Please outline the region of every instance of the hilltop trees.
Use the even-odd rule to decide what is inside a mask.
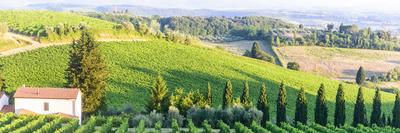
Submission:
[[[346,117],[345,106],[345,98],[343,89],[343,85],[341,84],[340,83],[337,91],[336,100],[335,104],[336,104],[335,108],[334,121],[334,125],[338,127],[344,125]]]
[[[353,120],[353,126],[357,126],[358,124],[367,125],[368,121],[367,120],[366,111],[364,101],[363,95],[364,95],[363,89],[361,86],[358,91],[358,93],[355,106],[353,117],[354,117]]]
[[[303,124],[306,124],[307,122],[307,100],[305,94],[304,88],[301,88],[301,89],[298,94],[296,104],[295,121],[296,123],[299,122]]]
[[[232,107],[233,103],[233,89],[232,84],[230,80],[229,79],[226,83],[224,91],[223,100],[223,106],[222,104],[223,108],[225,108]]]
[[[275,63],[275,61],[273,57],[265,52],[261,49],[259,44],[258,42],[254,42],[250,53],[250,57],[253,58],[263,60],[271,63]]]
[[[249,107],[251,106],[251,102],[249,92],[249,88],[248,83],[246,80],[244,83],[244,86],[242,94],[240,98],[240,100],[241,104],[245,107]]]
[[[67,86],[73,88],[79,88],[83,95],[83,112],[87,114],[91,114],[98,110],[102,103],[105,94],[105,90],[108,73],[103,57],[100,52],[99,45],[95,41],[91,33],[85,30],[83,30],[80,39],[72,42],[72,48],[70,52],[68,67],[66,70],[65,75],[67,82]]]
[[[286,91],[285,87],[283,83],[281,83],[279,90],[277,101],[277,106],[276,110],[277,109],[276,113],[277,113],[276,117],[276,121],[277,125],[279,125],[280,127],[281,123],[287,122],[286,121],[286,108],[287,102],[286,95]]]
[[[314,110],[315,116],[315,123],[326,126],[325,125],[327,124],[328,111],[326,98],[325,93],[325,89],[324,84],[321,84],[321,85],[318,91],[315,107],[315,112]]]
[[[382,122],[381,113],[381,104],[382,106],[381,100],[380,89],[378,88],[376,88],[375,97],[374,95],[373,104],[373,109],[371,115],[371,120],[370,118],[371,124],[371,125],[376,124],[376,125],[380,125],[381,120]]]
[[[268,97],[266,92],[266,88],[265,84],[262,84],[262,86],[260,90],[260,94],[257,104],[257,109],[263,112],[263,117],[261,121],[261,125],[265,126],[266,121],[269,121],[270,117],[269,119],[269,112]]]
[[[400,128],[400,92],[397,92],[396,94],[394,107],[392,111],[392,121],[391,123],[393,127]],[[390,121],[390,118],[388,118],[388,121]]]
[[[356,79],[356,83],[360,85],[364,83],[365,82],[366,74],[364,69],[361,65],[358,71],[357,70]]]
[[[154,111],[160,112],[161,110],[162,104],[168,91],[167,85],[164,79],[159,75],[155,80],[153,86],[150,91],[151,91],[151,97],[148,106],[149,111],[156,110]]]

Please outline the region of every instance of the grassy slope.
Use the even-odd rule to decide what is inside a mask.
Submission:
[[[295,98],[300,87],[304,87],[307,93],[307,97],[309,101],[309,119],[313,119],[313,111],[315,100],[315,96],[320,83],[324,83],[326,86],[327,98],[329,102],[329,106],[330,120],[333,121],[334,101],[337,87],[339,82],[318,76],[315,76],[307,73],[289,70],[261,61],[234,55],[219,50],[193,47],[180,45],[159,41],[158,42],[151,41],[147,42],[123,42],[105,43],[101,47],[108,63],[109,68],[112,74],[109,83],[106,101],[107,106],[121,107],[125,104],[131,104],[137,109],[144,108],[149,94],[149,89],[156,75],[160,74],[165,77],[168,82],[168,86],[171,91],[178,87],[182,87],[187,90],[194,89],[200,89],[204,92],[208,82],[211,82],[214,92],[215,101],[214,106],[221,103],[222,96],[224,85],[227,79],[233,80],[234,90],[234,94],[237,98],[241,94],[242,81],[247,80],[249,81],[253,103],[256,103],[261,82],[267,83],[268,89],[268,94],[271,107],[271,114],[275,116],[275,103],[277,95],[278,84],[283,80],[288,87],[288,115],[294,116]],[[5,73],[11,88],[14,89],[24,84],[27,86],[39,86],[62,87],[64,82],[63,73],[66,66],[69,46],[57,46],[53,47],[45,48],[4,58],[0,58],[0,63],[5,64]],[[353,85],[344,84],[347,102],[347,118],[348,122],[352,120],[352,108],[357,92],[357,87]],[[392,103],[394,99],[394,95],[383,92],[384,111],[388,114],[392,107]],[[366,90],[365,99],[367,103],[367,109],[370,113],[373,94],[373,90]]]

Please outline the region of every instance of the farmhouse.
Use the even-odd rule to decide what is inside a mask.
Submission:
[[[4,91],[1,91],[0,94],[0,110],[1,110],[0,112],[9,112],[7,111],[9,107],[9,95],[8,97]]]
[[[81,93],[79,89],[73,88],[31,88],[24,87],[17,89],[15,95],[14,94],[15,112],[17,114],[59,114],[68,117],[72,117],[81,119],[82,106],[81,97]]]

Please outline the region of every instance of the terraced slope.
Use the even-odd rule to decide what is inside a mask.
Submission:
[[[305,88],[309,102],[309,112],[313,111],[315,100],[315,96],[320,83],[324,83],[326,87],[327,98],[329,102],[330,121],[333,121],[334,103],[336,92],[339,82],[334,80],[302,72],[288,70],[278,66],[261,61],[244,57],[238,56],[219,50],[187,46],[160,41],[148,41],[146,42],[116,42],[102,43],[101,48],[105,56],[111,75],[105,102],[107,106],[120,108],[127,104],[134,106],[136,110],[140,110],[144,108],[149,95],[149,89],[155,77],[160,73],[168,82],[168,87],[170,92],[178,87],[182,87],[186,90],[199,89],[203,92],[206,92],[207,82],[211,83],[214,90],[214,106],[218,106],[221,103],[223,90],[225,82],[229,79],[233,80],[234,90],[234,94],[237,98],[240,95],[244,80],[248,80],[250,85],[250,92],[253,103],[256,103],[261,82],[267,83],[269,100],[271,105],[271,115],[275,116],[275,101],[277,97],[278,85],[283,82],[287,85],[288,93],[288,116],[294,116],[295,101],[297,92],[301,86]],[[20,86],[62,87],[64,83],[64,71],[67,66],[68,52],[69,48],[67,45],[44,48],[7,57],[0,58],[0,63],[5,65],[5,72],[11,91]],[[358,87],[354,85],[344,84],[346,96],[348,122],[352,120],[352,113]],[[389,115],[394,98],[394,94],[382,93],[384,111]],[[365,99],[367,103],[367,109],[370,113],[374,90],[366,90]],[[313,113],[308,113],[311,115],[309,119],[313,118]]]

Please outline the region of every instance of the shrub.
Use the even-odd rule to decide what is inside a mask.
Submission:
[[[287,64],[287,68],[293,70],[298,70],[296,71],[300,70],[300,65],[296,62],[288,62]]]
[[[140,115],[136,115],[132,120],[131,118],[131,125],[129,126],[134,127],[135,127],[139,125],[139,123],[143,120],[145,124],[145,127],[153,127],[150,125],[153,125],[151,120],[149,119],[147,115],[139,114]]]
[[[240,133],[253,133],[250,129],[246,127],[242,124],[239,122],[235,122],[234,128],[235,130],[235,132]]]
[[[155,123],[164,121],[165,118],[164,118],[163,114],[159,113],[155,112],[157,111],[153,111],[148,115],[148,119],[152,122],[151,123],[150,127],[152,127],[156,124]]]
[[[220,129],[220,133],[230,133],[230,127],[221,120],[219,120],[218,123],[218,128]]]
[[[244,113],[243,118],[243,122],[246,124],[244,125],[250,126],[252,122],[260,123],[261,119],[262,119],[263,113],[255,108],[252,108],[250,109]]]
[[[128,121],[126,120],[119,126],[121,127],[118,127],[115,133],[127,133],[128,132],[129,124],[128,126]]]
[[[253,121],[250,127],[253,132],[258,133],[271,133],[269,131],[261,127],[260,125]]]
[[[55,131],[55,133],[70,133],[75,131],[79,126],[79,120],[75,119],[72,120],[61,128]]]
[[[179,110],[176,108],[172,106],[170,107],[169,108],[165,124],[166,127],[172,127],[173,120],[175,120],[177,122],[178,126],[181,126],[183,123],[184,118],[183,116],[179,114]]]
[[[113,125],[113,120],[114,122],[113,117],[109,117],[107,120],[107,122],[105,124],[101,125],[100,129],[97,130],[96,133],[107,133],[111,132]]]
[[[163,122],[160,121],[156,122],[154,127],[155,129],[155,133],[161,133],[162,123]]]
[[[188,125],[187,126],[189,130],[189,133],[199,133],[199,132],[197,128],[192,121],[192,120],[189,119],[188,121]]]
[[[171,127],[172,129],[172,133],[179,133],[180,132],[178,123],[176,119],[172,119]]]
[[[216,112],[216,116],[218,116],[217,118],[230,126],[233,126],[234,117],[233,110],[230,108],[226,108],[228,109],[218,109]]]
[[[145,121],[144,120],[140,120],[140,121],[137,127],[136,128],[136,133],[144,133],[145,131]]]
[[[210,124],[209,124],[207,120],[206,120],[202,123],[203,129],[203,133],[212,133],[212,128]]]

